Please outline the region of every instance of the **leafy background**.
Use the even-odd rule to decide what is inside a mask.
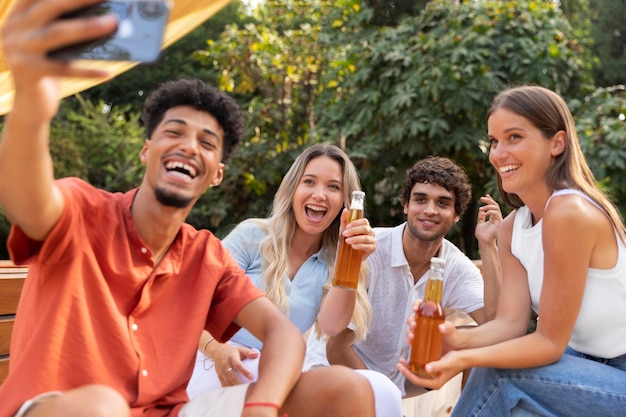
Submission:
[[[202,196],[187,220],[196,227],[209,229],[221,238],[243,218],[266,215],[283,174],[302,149],[316,142],[334,143],[345,149],[359,169],[366,197],[366,213],[374,225],[394,225],[404,220],[397,196],[405,171],[416,159],[433,154],[448,156],[465,168],[472,182],[474,199],[469,211],[448,236],[471,257],[479,258],[473,234],[478,197],[488,192],[498,198],[485,140],[486,111],[495,93],[507,86],[530,83],[554,89],[565,97],[575,117],[583,149],[598,181],[626,214],[626,146],[626,89],[626,5],[622,0],[526,1],[451,1],[264,0],[255,7],[233,0],[224,10],[165,51],[158,64],[133,69],[110,82],[64,100],[50,132],[56,177],[75,175],[110,191],[125,191],[139,184],[143,169],[137,156],[145,137],[139,113],[145,96],[163,80],[184,77],[200,78],[217,85],[234,96],[247,114],[246,140],[228,162],[224,184]],[[6,240],[10,224],[0,215],[0,240]],[[2,244],[0,258],[9,257]]]

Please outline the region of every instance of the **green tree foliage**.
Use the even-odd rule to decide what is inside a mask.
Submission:
[[[392,205],[405,170],[417,159],[430,154],[449,156],[465,167],[474,185],[475,196],[494,189],[486,185],[494,178],[486,159],[486,144],[478,139],[484,137],[486,108],[495,93],[507,85],[528,83],[539,84],[566,95],[579,89],[579,72],[581,65],[577,57],[578,45],[571,37],[569,24],[551,3],[527,1],[453,3],[440,0],[430,2],[422,15],[403,19],[398,26],[382,29],[376,38],[364,43],[353,74],[342,86],[344,92],[340,100],[330,103],[318,125],[321,136],[344,137],[347,149],[362,158],[361,171],[364,181],[371,188],[369,194],[373,199],[369,204],[374,224],[395,224],[403,218],[397,205]],[[470,210],[466,218],[464,235],[466,248],[470,253],[473,242],[474,211]]]
[[[419,158],[433,153],[449,156],[465,168],[473,182],[475,198],[487,191],[497,196],[492,169],[487,161],[485,112],[494,94],[507,84],[536,83],[557,90],[567,98],[577,120],[581,142],[597,178],[626,212],[625,100],[624,87],[587,88],[587,52],[575,40],[580,29],[572,30],[550,1],[464,2],[434,1],[418,15],[403,12],[396,26],[378,26],[379,10],[359,0],[267,0],[251,15],[237,14],[221,36],[205,34],[219,14],[200,29],[196,40],[184,39],[172,47],[187,45],[171,63],[166,59],[151,68],[137,68],[101,87],[64,101],[58,118],[53,123],[50,142],[57,177],[75,175],[112,191],[124,191],[138,184],[143,170],[137,157],[145,135],[138,123],[141,94],[163,80],[182,75],[214,80],[241,102],[249,120],[245,142],[227,164],[224,183],[201,197],[187,220],[196,227],[209,229],[222,236],[245,217],[266,215],[280,180],[297,154],[314,142],[331,142],[343,147],[359,168],[368,198],[366,209],[373,225],[395,224],[403,219],[402,210],[395,198],[406,168]],[[471,256],[477,256],[473,248],[474,206],[451,236]],[[6,239],[9,223],[0,215],[0,242]],[[394,10],[400,10],[404,2],[395,2]],[[194,51],[195,60],[186,56]],[[376,2],[381,7],[391,2]]]
[[[275,191],[292,161],[310,142],[310,131],[314,129],[318,117],[313,108],[322,88],[320,78],[330,63],[331,55],[320,40],[322,33],[320,19],[337,8],[337,1],[285,0],[266,0],[254,12],[255,22],[228,26],[219,40],[209,41],[207,50],[196,53],[196,57],[208,67],[220,72],[220,87],[244,100],[249,122],[246,142],[236,153],[228,165],[224,181],[218,193],[213,192],[206,195],[205,206],[210,207],[212,228],[218,228],[218,234],[222,234],[244,217],[267,215]]]
[[[78,111],[64,102],[64,109],[53,122],[50,135],[51,152],[55,166],[55,177],[77,176],[84,179],[96,187],[112,191],[126,191],[139,185],[143,171],[143,167],[139,159],[139,154],[145,139],[145,132],[139,121],[140,112],[130,112],[130,104],[123,107],[110,107],[102,101],[95,105],[80,95],[75,95],[74,100],[79,106]]]
[[[626,3],[622,0],[593,0],[592,15],[591,36],[593,40],[592,47],[593,52],[598,57],[599,65],[594,66],[594,77],[597,85],[605,87],[626,83]]]
[[[373,12],[370,23],[375,26],[394,26],[399,22],[401,18],[408,16],[415,16],[424,9],[428,1],[429,0],[397,0],[393,1],[385,0],[364,0],[362,3],[364,7],[372,10]]]
[[[604,187],[605,191],[609,193],[618,206],[623,216],[626,214],[626,163],[626,88],[622,85],[612,87],[600,88],[590,91],[582,100],[576,99],[570,101],[568,106],[572,109],[577,125],[577,131],[580,137],[582,149],[596,178]]]
[[[599,86],[610,86],[626,83],[626,3],[621,0],[561,0],[557,3],[571,24],[574,36],[579,40],[584,47],[581,58],[586,67],[590,68],[595,84]]]
[[[585,81],[592,83],[591,79],[592,75],[591,69],[599,64],[599,61],[592,50],[593,40],[591,36],[591,9],[590,0],[561,0],[556,2],[559,9],[570,23],[573,37],[578,40],[582,48],[580,55],[581,64],[585,67],[585,75],[589,75],[590,79]],[[554,3],[554,0],[547,0],[550,1]]]
[[[139,113],[131,113],[127,107],[111,108],[101,102],[96,106],[78,95],[63,102],[58,115],[52,122],[50,134],[50,151],[53,160],[55,177],[59,178],[73,176],[80,177],[96,187],[113,191],[126,191],[140,184],[143,167],[138,156],[144,142],[145,135],[143,127],[139,123]],[[8,237],[10,226],[0,209],[0,242],[5,242]],[[7,259],[9,255],[4,244],[0,248],[0,259]]]

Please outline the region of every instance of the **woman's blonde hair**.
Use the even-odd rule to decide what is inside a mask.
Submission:
[[[263,276],[264,290],[271,301],[275,303],[286,315],[289,311],[284,281],[288,275],[290,267],[287,254],[289,246],[294,235],[297,223],[293,209],[293,197],[307,165],[311,160],[323,156],[329,157],[340,165],[343,173],[343,194],[344,206],[349,207],[352,191],[360,190],[360,182],[357,170],[344,151],[334,145],[317,144],[308,148],[297,157],[284,177],[274,198],[271,212],[268,219],[250,219],[267,233],[260,243],[260,252],[263,258]],[[366,293],[369,277],[369,270],[367,262],[362,262],[357,293],[357,303],[353,317],[356,337],[360,340],[365,337],[371,318],[371,307]],[[332,277],[338,244],[341,211],[322,235],[321,242],[320,259],[326,260],[328,270],[327,289]]]
[[[567,135],[566,150],[556,157],[546,173],[546,184],[554,190],[570,188],[579,190],[586,194],[604,209],[622,241],[626,241],[626,231],[620,213],[608,197],[599,187],[588,165],[581,149],[572,115],[567,105],[561,96],[551,90],[537,86],[522,86],[504,90],[496,96],[488,113],[488,117],[499,108],[503,108],[523,117],[542,132],[544,138],[551,139],[558,131],[564,131]],[[497,184],[502,197],[505,204],[515,209],[525,205],[517,194],[507,193],[502,187],[501,176],[497,174]]]

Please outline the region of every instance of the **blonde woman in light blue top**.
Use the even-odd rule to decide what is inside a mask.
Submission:
[[[224,244],[252,280],[290,319],[304,333],[317,323],[322,332],[333,334],[345,328],[350,321],[358,322],[361,338],[365,334],[370,318],[370,308],[365,295],[367,264],[363,263],[358,291],[331,287],[324,296],[323,287],[331,279],[341,227],[347,242],[366,256],[374,252],[376,240],[367,218],[356,220],[346,226],[348,211],[344,208],[349,205],[352,191],[361,189],[356,170],[346,154],[336,146],[319,144],[306,149],[296,160],[285,176],[275,196],[271,216],[267,219],[252,219],[242,222],[224,240]],[[201,337],[194,372],[187,390],[191,399],[204,392],[226,386],[235,385],[256,380],[258,361],[262,348],[262,344],[248,332],[241,330],[226,344],[217,343],[206,331]],[[375,395],[377,414],[381,416],[401,416],[401,396],[395,386],[384,376],[371,372],[361,374],[370,381]]]

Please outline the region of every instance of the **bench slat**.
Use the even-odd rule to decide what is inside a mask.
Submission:
[[[4,355],[8,355],[10,350],[10,344],[11,336],[13,328],[14,316],[4,316],[4,318],[0,318],[0,356]]]
[[[0,260],[0,276],[6,276],[4,275],[15,276],[26,276],[28,269],[27,265],[22,266],[13,264],[11,260]]]
[[[8,375],[11,338],[15,316],[21,293],[28,270],[27,266],[22,266],[16,265],[7,260],[0,260],[0,385]]]
[[[9,359],[8,358],[0,357],[0,386],[2,383],[6,378],[8,374],[9,363]]]
[[[21,292],[25,279],[24,277],[4,277],[0,274],[0,315],[15,314]]]
[[[27,269],[25,268],[0,268],[0,277],[26,277],[27,275]]]

